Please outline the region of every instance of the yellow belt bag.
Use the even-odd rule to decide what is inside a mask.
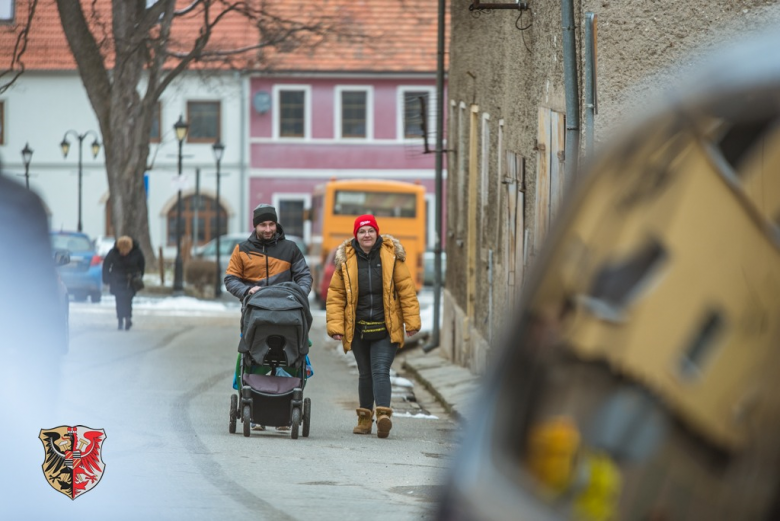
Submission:
[[[374,322],[361,320],[357,322],[358,326],[357,328],[361,340],[372,341],[384,339],[387,335],[387,330],[385,322]]]

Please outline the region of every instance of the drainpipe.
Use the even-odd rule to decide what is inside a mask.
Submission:
[[[441,264],[442,210],[443,156],[443,138],[444,82],[444,47],[445,25],[445,0],[438,0],[437,60],[436,93],[436,122],[435,167],[435,236],[434,259],[434,276],[433,329],[428,343],[423,347],[423,351],[427,353],[439,346],[440,340],[440,315],[442,268]]]
[[[561,4],[562,14],[563,44],[564,72],[566,107],[565,172],[567,188],[574,180],[577,169],[579,148],[579,131],[580,109],[579,105],[576,54],[576,47],[573,0],[562,0]]]
[[[585,126],[585,153],[587,158],[591,157],[593,152],[594,140],[595,115],[597,111],[596,88],[596,15],[592,12],[586,12],[585,17],[584,36],[585,40],[584,49],[584,60],[585,64],[584,79]]]

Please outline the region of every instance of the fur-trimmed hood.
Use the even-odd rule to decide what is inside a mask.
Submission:
[[[383,241],[381,247],[384,248],[392,249],[395,256],[398,260],[404,262],[406,259],[406,252],[399,240],[388,234],[381,235]],[[352,243],[352,239],[347,239],[338,247],[335,256],[334,261],[337,269],[341,269],[344,263],[347,259],[347,248],[354,250]]]

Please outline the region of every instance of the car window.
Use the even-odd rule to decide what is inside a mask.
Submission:
[[[234,247],[242,241],[238,239],[233,240],[229,240],[221,241],[220,244],[221,251],[221,255],[229,255],[233,253]]]
[[[51,236],[52,247],[55,249],[65,249],[71,251],[88,251],[92,250],[92,245],[88,238],[83,236],[58,234]]]

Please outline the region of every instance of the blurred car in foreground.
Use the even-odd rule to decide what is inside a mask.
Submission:
[[[594,161],[565,208],[525,283],[523,302],[487,376],[440,507],[441,520],[706,520],[780,520],[780,320],[780,52],[779,35],[740,50],[720,53],[718,60],[634,129],[627,131]]]
[[[98,255],[90,238],[85,233],[66,231],[54,231],[49,233],[53,250],[66,250],[69,254],[69,263],[58,267],[58,272],[68,291],[78,301],[85,301],[89,295],[92,302],[100,302],[102,295],[102,258]]]
[[[67,351],[69,344],[69,292],[60,275],[58,270],[56,271],[59,302],[64,318],[64,341],[65,351]],[[55,249],[53,252],[54,263],[56,267],[64,266],[70,263],[70,256],[68,250],[59,250]]]
[[[236,246],[241,242],[245,241],[249,237],[251,232],[239,233],[227,234],[220,236],[220,259],[221,271],[225,273],[229,264],[230,257]],[[192,257],[212,262],[216,262],[216,239],[213,239],[200,248],[196,248]],[[295,242],[301,252],[306,256],[307,254],[307,247],[303,239],[298,236],[285,234],[286,239]]]

